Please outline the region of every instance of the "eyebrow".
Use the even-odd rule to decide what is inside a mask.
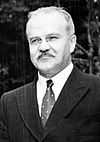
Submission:
[[[52,33],[50,34],[45,35],[48,37],[51,36],[56,36],[60,37],[60,34],[58,33]]]
[[[60,36],[60,34],[58,33],[49,33],[51,34],[46,34],[46,37],[51,36]],[[40,36],[34,36],[30,37],[30,40],[38,38],[40,38]]]
[[[31,40],[39,38],[39,36],[32,36],[34,37],[29,37],[30,42]]]

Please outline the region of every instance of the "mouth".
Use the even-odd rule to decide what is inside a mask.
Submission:
[[[54,57],[54,55],[48,54],[41,54],[38,58],[38,60],[46,60],[50,59]]]

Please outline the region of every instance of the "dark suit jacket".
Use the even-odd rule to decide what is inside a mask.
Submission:
[[[36,95],[36,81],[35,81],[24,86],[9,92],[5,94],[1,97],[0,116],[0,142],[100,142],[100,81],[98,78],[81,73],[77,68],[74,68],[69,78],[65,84],[57,101],[52,111],[48,120],[45,128],[43,129],[41,124],[41,120],[39,116],[37,100]]]

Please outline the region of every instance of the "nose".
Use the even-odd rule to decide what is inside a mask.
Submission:
[[[41,45],[40,43],[39,48],[40,52],[45,52],[49,50],[50,48],[50,47],[47,41],[46,40],[42,40]]]

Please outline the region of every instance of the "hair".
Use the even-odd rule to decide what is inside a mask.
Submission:
[[[29,12],[28,17],[28,21],[26,25],[26,35],[28,35],[29,28],[28,30],[28,28],[30,19],[34,17],[35,16],[42,15],[43,14],[47,14],[51,13],[56,12],[63,16],[64,16],[64,17],[66,21],[66,26],[67,24],[66,29],[66,31],[70,34],[74,34],[75,32],[75,28],[72,17],[71,16],[63,7],[59,7],[51,6],[50,7],[46,7],[38,8],[37,10]]]

